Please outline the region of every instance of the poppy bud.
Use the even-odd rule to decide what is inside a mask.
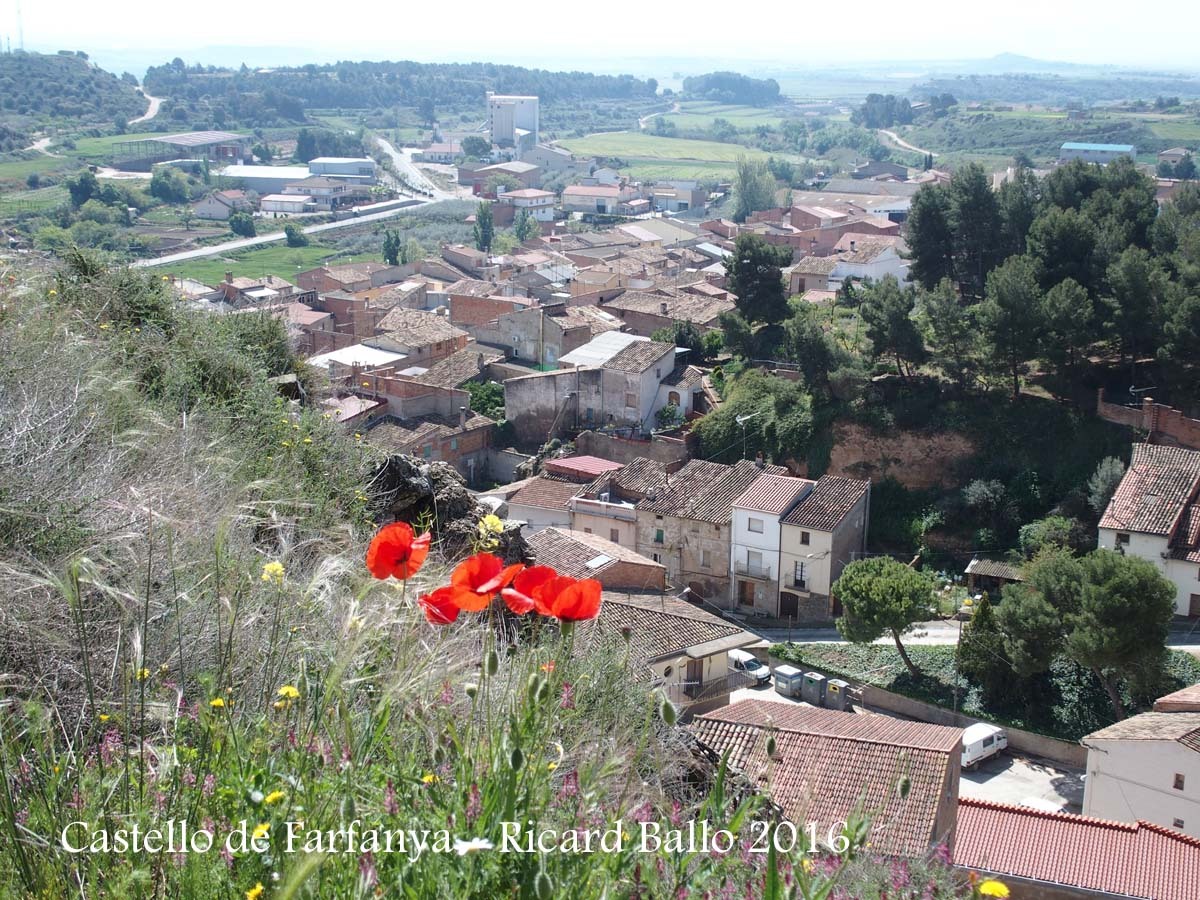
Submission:
[[[497,653],[494,649],[490,649],[485,658],[485,671],[488,676],[494,676],[498,672],[499,664],[499,657]]]
[[[771,735],[767,737],[766,746],[766,753],[769,758],[775,758],[777,747],[775,736]]]
[[[659,711],[660,716],[665,724],[669,726],[674,726],[677,721],[678,715],[677,711],[671,702],[664,696],[661,700]]]
[[[552,900],[554,887],[553,883],[549,875],[545,871],[539,872],[535,881],[534,889],[535,897],[539,900]]]
[[[551,687],[547,679],[541,678],[539,682],[536,700],[539,704],[543,704],[549,701],[551,693]]]
[[[467,683],[464,688],[466,695],[473,700],[477,695],[479,686],[473,683]]]
[[[341,817],[343,822],[352,822],[356,817],[356,805],[352,795],[346,794],[341,805]]]
[[[530,702],[537,702],[542,692],[545,679],[536,673],[531,673],[527,681],[527,696]]]
[[[514,747],[510,754],[509,760],[511,768],[515,771],[519,771],[523,767],[524,761],[524,755],[519,747]]]

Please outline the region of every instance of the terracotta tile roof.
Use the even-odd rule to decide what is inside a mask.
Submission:
[[[577,307],[566,306],[559,311],[548,312],[549,316],[564,329],[580,327],[587,327],[593,335],[620,329],[621,323],[619,319],[611,314],[599,308],[587,306]]]
[[[770,474],[763,474],[758,477],[743,494],[733,501],[734,506],[765,513],[778,515],[788,509],[801,493],[812,486],[813,482],[806,479]]]
[[[728,524],[732,516],[732,501],[739,496],[762,474],[786,475],[787,469],[779,466],[770,466],[760,469],[753,462],[744,460],[733,466],[693,459],[667,479],[664,488],[657,492],[654,500],[649,500],[639,505],[639,510],[645,510],[658,515],[667,515],[719,524]]]
[[[1200,504],[1193,502],[1186,507],[1174,537],[1171,542],[1171,558],[1192,562],[1200,562]]]
[[[953,860],[955,865],[1047,884],[1066,885],[1101,895],[1160,900],[1195,900],[1200,882],[1200,841],[1175,830],[1144,822],[1126,823],[1006,805],[972,798],[960,798]]]
[[[752,699],[698,716],[691,727],[700,741],[717,753],[729,752],[729,764],[756,782],[794,823],[844,821],[857,811],[868,810],[875,823],[869,840],[878,853],[918,857],[947,835],[938,833],[938,812],[952,802],[962,730],[874,715],[861,715]],[[768,762],[765,745],[768,733],[774,733],[777,757]],[[903,799],[897,788],[902,778],[909,778],[910,790]]]
[[[723,297],[704,296],[696,293],[682,292],[671,294],[635,291],[628,291],[619,297],[604,304],[605,308],[661,316],[674,320],[706,324],[713,322],[723,313],[735,309],[735,302]]]
[[[832,273],[838,262],[837,257],[815,257],[809,256],[802,259],[786,270],[803,274],[822,275],[828,275]]]
[[[1087,735],[1082,741],[1106,740],[1131,741],[1174,741],[1200,753],[1200,712],[1147,712],[1130,717]]]
[[[458,280],[446,288],[446,293],[452,295],[479,297],[485,297],[497,293],[501,290],[499,286],[491,282],[467,278]]]
[[[599,497],[599,493],[610,492],[618,499],[636,501],[644,499],[650,492],[660,490],[664,483],[666,476],[665,468],[660,463],[640,456],[618,470],[599,475],[589,486],[585,495],[594,499]]]
[[[562,193],[563,198],[578,197],[595,197],[618,198],[620,194],[620,189],[616,187],[602,186],[587,186],[573,185],[565,188]]]
[[[782,520],[783,524],[794,525],[816,531],[832,532],[841,521],[868,491],[871,484],[867,481],[826,475],[819,479],[807,497]]]
[[[661,384],[673,387],[680,387],[690,391],[701,390],[705,372],[692,365],[678,366],[667,376],[662,380]]]
[[[604,368],[631,374],[642,374],[670,355],[662,364],[667,367],[667,371],[674,367],[674,348],[672,344],[650,341],[635,341],[624,347],[604,363]]]
[[[1185,507],[1200,483],[1200,452],[1179,448],[1146,444],[1135,444],[1131,464],[1110,501],[1099,524],[1101,528],[1161,535],[1169,535],[1183,514]]]
[[[549,459],[544,462],[543,467],[549,473],[566,477],[590,480],[603,473],[622,468],[622,464],[589,455],[577,455],[577,456]]]
[[[566,510],[568,501],[579,494],[585,489],[585,485],[564,479],[547,475],[541,475],[533,479],[524,487],[509,499],[510,504],[515,504],[549,509]]]
[[[364,439],[368,444],[393,453],[416,453],[422,445],[482,428],[491,428],[495,423],[490,418],[474,412],[468,412],[466,427],[460,429],[458,416],[448,416],[430,415],[401,419],[391,416],[385,416],[373,422],[364,435]]]
[[[397,341],[407,346],[421,346],[468,336],[467,332],[453,325],[446,317],[420,310],[415,310],[397,306],[391,309],[380,322],[377,329],[380,333],[395,334]]]
[[[504,354],[497,352],[465,349],[456,352],[430,366],[426,372],[416,377],[417,381],[423,384],[439,386],[457,387],[478,377],[489,364],[504,359]]]
[[[839,261],[858,263],[869,263],[889,249],[899,249],[904,246],[901,237],[874,234],[849,232],[841,236],[834,249]]]
[[[605,583],[605,572],[619,563],[631,564],[646,569],[644,584],[623,586],[628,587],[652,588],[661,583],[665,569],[662,565],[627,548],[592,534],[549,527],[528,535],[527,543],[534,556],[536,564],[553,566],[559,573],[576,578],[595,578]]]
[[[1200,684],[1195,684],[1157,699],[1154,704],[1154,712],[1200,712]]]
[[[757,637],[739,627],[675,597],[664,594],[627,594],[605,591],[600,614],[590,631],[598,632],[616,646],[623,646],[624,638],[620,633],[622,628],[629,628],[630,657],[641,665],[683,655],[693,648],[699,652],[710,649],[714,642],[736,646],[747,646],[758,641]]]

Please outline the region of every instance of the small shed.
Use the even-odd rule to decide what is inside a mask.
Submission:
[[[967,579],[967,587],[971,592],[986,591],[990,594],[997,592],[1006,584],[1022,583],[1025,579],[1020,567],[1001,561],[980,557],[974,557],[967,566],[964,573]]]

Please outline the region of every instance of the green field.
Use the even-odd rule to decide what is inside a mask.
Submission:
[[[667,114],[661,117],[673,123],[680,129],[704,129],[710,127],[714,119],[719,118],[725,119],[740,129],[749,129],[762,125],[776,127],[784,117],[778,108],[761,108],[737,105],[727,105],[709,101],[688,101],[681,104],[680,112]]]
[[[765,159],[770,155],[764,151],[737,144],[664,137],[634,132],[614,132],[596,134],[559,141],[560,145],[578,155],[619,158],[623,163],[622,170],[631,177],[645,180],[674,178],[683,179],[725,179],[733,176],[737,158],[742,155],[755,159]]]
[[[69,195],[65,188],[60,186],[54,186],[35,190],[21,191],[0,194],[0,216],[9,216],[24,212],[43,211],[56,208],[68,202]]]
[[[235,277],[257,277],[270,274],[292,282],[298,272],[313,268],[334,257],[338,257],[338,262],[363,261],[381,261],[381,257],[364,254],[346,256],[326,245],[314,244],[300,248],[289,248],[281,242],[224,256],[215,256],[197,259],[162,267],[161,271],[213,285],[224,279],[226,272],[232,272]]]

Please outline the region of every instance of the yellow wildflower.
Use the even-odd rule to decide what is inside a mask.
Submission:
[[[280,445],[285,448],[291,448],[293,445],[291,441],[283,440]]]
[[[245,896],[246,900],[259,900],[263,895],[265,889],[261,882],[257,882],[254,887],[246,891]]]
[[[98,719],[102,723],[109,721],[111,715],[105,714],[99,714]]]
[[[225,699],[218,697],[210,700],[210,707],[216,709],[224,708],[226,704]]]
[[[275,701],[272,705],[275,710],[285,710],[290,706],[290,702],[285,700],[278,700],[280,701]]]
[[[814,870],[814,865],[812,861],[808,858],[804,858],[801,862],[801,866],[803,871],[807,874],[811,874]]]
[[[362,434],[360,433],[355,433],[353,438],[357,441],[361,441],[362,439]]]
[[[288,699],[297,699],[300,695],[298,690],[295,686],[289,685],[283,685],[277,692],[278,696]]]
[[[169,276],[164,275],[162,278],[163,281],[170,281]]]
[[[370,386],[370,382],[368,381],[363,381],[362,384],[363,387],[368,387]]]
[[[979,884],[978,889],[981,896],[999,898],[1008,898],[1010,894],[1009,888],[1002,882],[995,879],[987,879]]]
[[[57,294],[57,290],[53,288],[49,290],[49,295],[52,296],[56,296]]]
[[[102,330],[107,330],[111,327],[109,323],[100,323],[99,327],[101,331]]]
[[[558,768],[558,762],[551,762],[547,764],[547,769],[552,772]]]
[[[269,823],[264,822],[258,824],[254,829],[252,835],[252,840],[260,840],[268,836],[270,829]]]
[[[150,678],[150,672],[148,668],[139,668],[136,672],[136,677],[138,681],[144,681]]]
[[[304,445],[305,444],[312,444],[313,442],[311,437],[306,436],[303,440]]]
[[[427,785],[437,783],[440,781],[440,777],[433,773],[427,773],[421,777],[422,783]]]
[[[277,561],[272,561],[264,564],[262,569],[261,580],[265,582],[273,582],[277,584],[282,584],[284,579],[285,571],[283,565]]]
[[[271,805],[281,800],[285,797],[285,793],[281,790],[276,790],[266,795],[263,801],[264,805]]]

